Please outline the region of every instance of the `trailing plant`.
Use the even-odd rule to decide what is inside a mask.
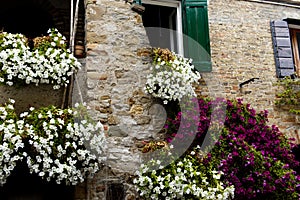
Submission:
[[[266,110],[258,113],[248,104],[243,103],[241,99],[233,100],[224,100],[218,99],[214,100],[206,99],[197,99],[198,103],[198,110],[186,108],[185,116],[181,112],[174,118],[168,118],[165,127],[167,134],[167,141],[173,144],[175,140],[179,144],[185,142],[188,137],[193,137],[194,139],[192,146],[198,145],[202,145],[203,140],[207,135],[208,130],[212,124],[212,115],[223,115],[224,109],[216,109],[217,112],[212,112],[217,102],[225,102],[225,118],[223,122],[223,128],[218,127],[209,133],[215,133],[216,142],[211,144],[213,149],[204,160],[205,164],[211,164],[218,170],[224,172],[224,181],[235,186],[235,199],[242,199],[253,198],[255,199],[271,197],[274,199],[281,199],[298,198],[299,190],[299,176],[295,170],[299,166],[299,162],[295,160],[292,150],[295,145],[292,143],[293,139],[286,138],[277,127],[268,125],[268,114]],[[190,134],[192,122],[197,128],[195,134]],[[188,112],[193,110],[196,112]]]
[[[266,151],[261,151],[241,138],[237,138],[227,130],[223,128],[223,132],[221,138],[209,154],[205,163],[208,162],[214,166],[218,166],[218,169],[224,173],[224,181],[230,185],[234,185],[236,189],[235,192],[235,199],[264,199],[269,200],[278,199],[276,200],[285,199],[299,199],[299,188],[300,178],[291,167],[291,166],[282,160],[278,159],[274,156],[270,156]]]
[[[100,169],[102,164],[105,159],[104,153],[105,149],[105,139],[103,127],[100,122],[96,123],[88,118],[84,119],[81,117],[84,106],[80,105],[79,109],[74,108],[60,109],[53,106],[39,108],[39,109],[30,108],[28,112],[21,113],[19,118],[14,112],[13,106],[12,102],[4,107],[0,107],[0,110],[3,110],[1,119],[2,121],[1,126],[3,131],[0,130],[2,138],[0,153],[0,159],[4,161],[0,179],[2,184],[6,183],[6,179],[14,168],[18,161],[25,159],[30,172],[36,174],[47,181],[54,181],[58,184],[76,185],[81,182],[87,177],[92,176]],[[9,156],[6,152],[10,152]]]
[[[147,163],[142,165],[140,170],[136,172],[137,177],[134,179],[134,183],[141,196],[145,199],[213,199],[226,200],[234,198],[234,186],[226,186],[223,182],[223,173],[215,170],[212,165],[204,165],[201,161],[200,155],[201,153],[199,148],[195,148],[194,150],[179,159],[176,159],[165,167],[162,163],[165,161],[162,159],[152,159]],[[169,159],[171,155],[169,151],[166,155],[165,159]],[[152,170],[157,169],[159,170]]]
[[[79,69],[82,66],[66,47],[66,38],[56,29],[53,28],[48,30],[48,36],[40,37],[34,39],[34,46],[32,50],[29,46],[28,41],[25,35],[19,34],[13,34],[5,32],[0,33],[0,83],[11,86],[14,85],[19,85],[33,84],[37,85],[42,84],[53,84],[53,89],[58,89],[62,86],[66,86],[69,82],[69,77]]]
[[[16,113],[14,111],[14,100],[10,99],[9,102],[0,107],[0,185],[5,184],[7,179],[17,164],[18,162],[22,161],[27,154],[23,152],[24,144],[22,138],[24,131],[25,126],[22,120],[18,120]]]
[[[276,94],[276,96],[275,105],[280,106],[290,106],[289,112],[294,113],[299,115],[300,113],[300,80],[298,79],[293,79],[290,77],[285,77],[285,78],[278,80],[278,81],[275,85],[282,87],[283,89]]]
[[[184,57],[173,52],[167,49],[153,48],[152,58],[153,62],[153,65],[150,70],[153,71],[147,76],[147,80],[145,88],[146,93],[150,94],[155,97],[162,99],[164,104],[166,104],[170,101],[179,101],[185,96],[196,96],[194,89],[194,85],[200,78],[200,74],[195,70],[191,59],[184,58]]]
[[[225,116],[227,101],[221,98],[211,100],[208,98],[200,98],[202,99],[195,98],[191,98],[191,99],[180,105],[181,111],[179,111],[175,117],[168,117],[164,126],[164,128],[166,131],[166,141],[178,144],[193,140],[192,146],[200,145],[203,141],[209,128],[212,130],[212,126],[215,126],[215,129],[218,130],[218,124],[212,122],[211,118],[212,112],[220,116]],[[222,125],[224,121],[222,121],[224,117],[220,117],[220,122],[214,121]]]

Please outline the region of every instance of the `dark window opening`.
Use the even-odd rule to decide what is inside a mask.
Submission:
[[[176,24],[177,16],[177,9],[173,7],[162,6],[158,5],[143,4],[145,10],[142,16],[143,22],[144,27],[146,27],[147,37],[148,35],[149,41],[151,46],[155,47],[168,48],[174,51],[178,52],[178,40],[176,32],[177,28],[177,22]]]
[[[109,183],[108,186],[106,194],[106,199],[109,200],[123,200],[125,197],[124,188],[123,184],[117,183]]]
[[[52,15],[49,12],[49,11],[33,2],[34,1],[21,1],[11,0],[9,1],[1,2],[0,13],[0,29],[3,31],[13,33],[20,33],[24,34],[27,38],[32,38],[46,34],[48,29],[55,26]]]
[[[35,5],[29,2],[23,3],[25,1],[21,1],[21,3],[17,5],[13,5],[9,4],[3,8],[1,5],[0,16],[0,26],[3,31],[13,33],[21,33],[25,35],[29,38],[33,38],[45,34],[50,27],[54,27],[54,23],[50,14],[46,10],[42,9]]]
[[[288,23],[289,31],[290,34],[291,48],[293,54],[294,68],[296,75],[299,76],[300,74],[300,20],[288,18],[283,21],[286,21]]]
[[[0,188],[0,199],[3,200],[74,200],[74,186],[67,186],[63,184],[57,184],[54,182],[47,182],[46,180],[42,180],[38,175],[29,174],[29,170],[25,162],[21,162],[23,163],[18,163],[12,173],[8,178],[6,183]]]
[[[59,32],[65,36],[68,43],[70,39],[70,10],[71,2],[68,0],[23,0],[7,0],[1,1],[0,12],[0,31],[12,33],[19,33],[24,34],[27,38],[32,39],[35,37],[46,35],[49,28],[57,28]],[[81,47],[85,47],[85,10],[84,1],[79,1],[78,17],[76,33],[75,38],[75,45],[80,45]],[[76,0],[74,0],[74,14],[75,10]],[[85,48],[83,53],[84,53],[81,57],[85,55]]]

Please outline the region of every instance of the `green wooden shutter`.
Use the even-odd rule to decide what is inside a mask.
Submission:
[[[196,69],[201,72],[208,72],[212,70],[211,60],[210,55],[210,47],[209,30],[208,17],[207,0],[182,0],[183,18],[183,33],[188,37],[184,37],[184,51],[185,57],[193,58],[193,63]]]
[[[276,74],[278,78],[280,78],[293,75],[295,72],[294,65],[292,48],[291,43],[288,25],[289,24],[285,21],[271,21],[270,26],[271,24],[271,29],[273,44],[274,53],[276,69]]]

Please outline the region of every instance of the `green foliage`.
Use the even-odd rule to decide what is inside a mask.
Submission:
[[[75,185],[80,182],[83,182],[86,177],[94,175],[100,168],[105,159],[104,152],[106,145],[104,131],[102,124],[91,120],[87,115],[87,108],[83,105],[79,104],[73,108],[61,109],[51,105],[47,107],[42,107],[38,109],[30,108],[28,112],[24,112],[18,117],[14,111],[14,100],[11,99],[8,104],[0,106],[0,185],[5,184],[8,177],[17,164],[24,160],[31,174],[36,174],[47,181],[55,181],[58,185],[63,183]]]
[[[170,199],[184,199],[188,200],[199,199],[208,200],[206,199],[228,200],[233,198],[234,194],[234,186],[226,186],[223,182],[223,173],[216,170],[212,165],[202,163],[202,153],[199,147],[197,147],[191,151],[178,159],[174,159],[172,152],[166,152],[165,158],[153,160],[151,160],[147,163],[142,165],[140,170],[136,172],[137,177],[134,179],[134,183],[141,196],[145,199]],[[166,166],[164,164],[164,160],[173,158],[173,162]]]
[[[280,86],[284,89],[283,90],[277,93],[276,96],[275,105],[280,106],[290,106],[293,108],[289,109],[289,112],[294,113],[299,115],[300,113],[300,79],[293,79],[290,77],[285,77],[277,82],[275,85]]]
[[[295,156],[290,152],[293,146],[290,140],[285,137],[275,125],[269,127],[267,111],[256,112],[250,105],[243,103],[241,99],[231,100],[223,100],[195,99],[195,103],[198,102],[198,108],[190,109],[188,104],[184,112],[180,112],[173,118],[168,118],[164,127],[167,134],[166,140],[175,144],[175,150],[183,143],[190,141],[192,136],[194,140],[192,145],[202,145],[204,138],[209,134],[208,129],[212,130],[211,116],[216,113],[221,116],[226,114],[223,129],[214,129],[216,134],[217,140],[212,149],[204,160],[205,165],[212,165],[218,170],[224,173],[224,183],[228,186],[234,185],[235,189],[235,200],[254,199],[298,199],[300,177],[294,169],[299,166],[299,162],[295,161]],[[216,105],[224,105],[216,110]],[[197,130],[191,132],[193,125]]]

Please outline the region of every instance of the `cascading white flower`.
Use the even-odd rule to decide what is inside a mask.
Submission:
[[[153,50],[154,54],[153,63],[154,67],[150,67],[152,72],[147,76],[147,80],[146,85],[144,89],[146,93],[150,94],[155,97],[163,99],[166,105],[168,101],[172,101],[181,100],[185,96],[196,96],[194,89],[194,84],[198,82],[201,77],[199,72],[195,70],[191,59],[187,59],[180,55],[170,51],[167,49],[158,49]]]
[[[69,77],[81,68],[81,64],[80,63],[66,47],[66,38],[59,33],[57,29],[49,29],[48,33],[49,37],[44,37],[44,41],[40,42],[32,51],[27,44],[27,38],[21,34],[13,34],[5,32],[0,33],[0,83],[11,86],[17,84],[33,84],[37,85],[42,84],[53,84],[53,89],[58,89],[62,86],[67,86],[69,83]]]
[[[26,162],[30,172],[35,174],[48,181],[54,181],[58,184],[76,185],[81,182],[86,178],[95,174],[101,167],[106,158],[105,154],[106,144],[103,125],[100,122],[96,123],[84,114],[85,106],[80,105],[80,109],[75,108],[61,109],[52,106],[36,109],[31,107],[28,112],[24,112],[18,117],[14,111],[14,100],[10,99],[9,103],[0,106],[0,185],[5,184],[7,179],[17,164],[19,164],[24,160]],[[86,119],[81,120],[82,116]]]
[[[214,170],[200,162],[198,157],[194,154],[201,153],[199,148],[197,148],[190,154],[188,154],[181,158],[172,162],[167,166],[159,167],[164,160],[156,160],[152,159],[147,163],[141,165],[140,170],[136,171],[136,176],[133,181],[140,196],[144,199],[167,199],[171,200],[182,199],[225,200],[232,199],[234,198],[234,191],[235,189],[233,185],[229,186],[225,186],[221,179],[223,173]],[[149,170],[152,168],[160,170]],[[168,158],[171,155],[167,154]],[[164,157],[160,158],[164,159]]]
[[[6,105],[0,107],[0,185],[5,184],[8,177],[11,173],[15,167],[18,162],[22,160],[27,155],[21,150],[25,147],[21,136],[22,132],[20,130],[24,130],[24,121],[20,120],[16,120],[17,118],[16,114],[14,113],[14,109],[13,105],[15,101],[11,99]]]
[[[59,109],[53,106],[42,109],[34,110],[26,116],[25,121],[33,127],[35,131],[28,133],[29,138],[29,142],[32,146],[34,151],[28,153],[27,160],[27,164],[31,173],[37,174],[48,181],[54,180],[58,184],[64,183],[68,185],[75,185],[83,181],[87,177],[94,175],[101,167],[106,158],[104,154],[105,153],[106,143],[103,126],[100,122],[96,123],[92,121],[78,120],[74,121],[77,112],[76,109]]]

